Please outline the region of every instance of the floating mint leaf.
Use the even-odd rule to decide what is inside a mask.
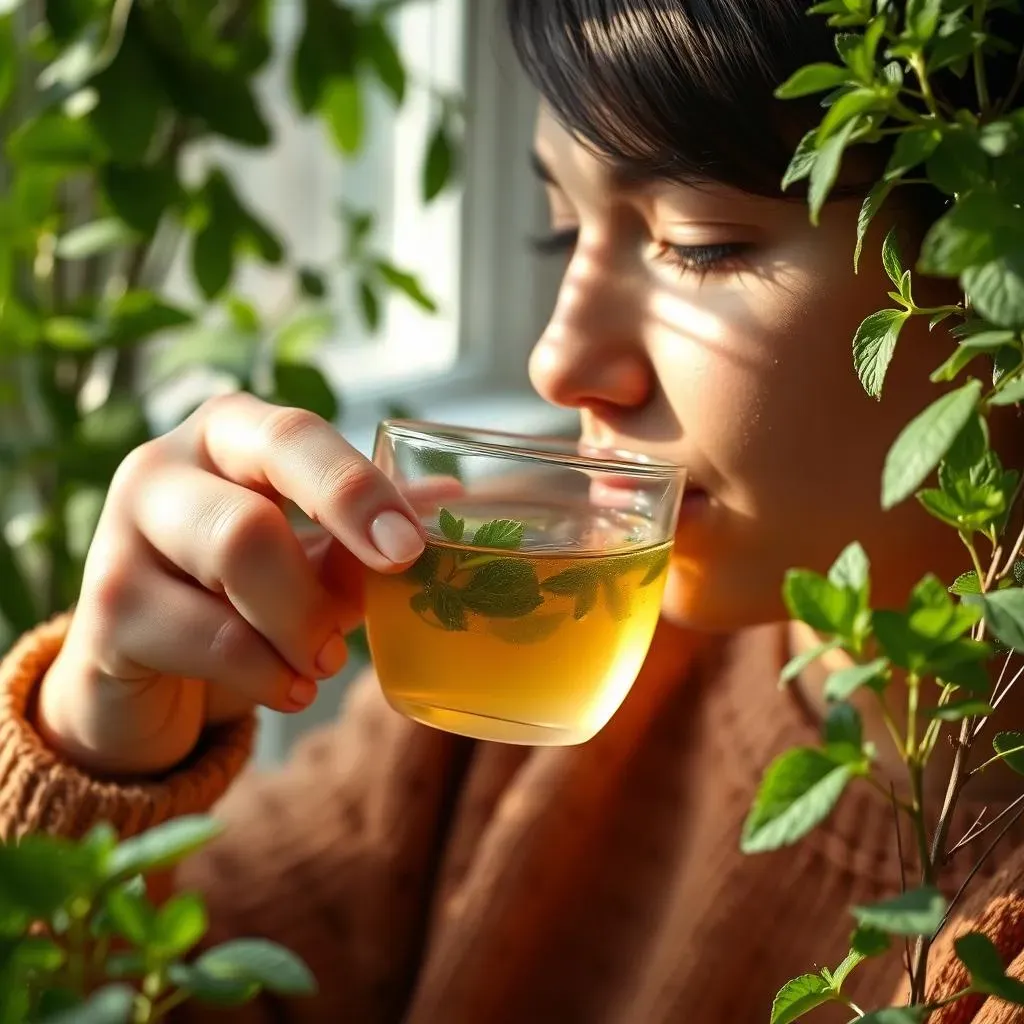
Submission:
[[[444,628],[450,631],[466,631],[466,609],[462,599],[463,595],[458,589],[446,583],[438,582],[432,587],[429,594],[430,606],[438,620]]]
[[[1024,733],[1018,732],[998,732],[993,739],[993,747],[997,754],[1001,755],[1003,762],[1012,770],[1020,774],[1024,774]]]
[[[1017,1005],[1024,1005],[1024,983],[1007,975],[1003,959],[991,940],[981,933],[970,933],[957,939],[954,944],[957,954],[970,973],[972,987],[979,992],[992,995],[1007,1002]]]
[[[891,899],[868,906],[856,907],[851,910],[859,925],[869,926],[890,934],[909,936],[930,935],[938,929],[949,905],[943,895],[934,887],[926,887],[910,890]]]
[[[618,582],[610,577],[603,577],[602,584],[605,604],[612,618],[617,622],[622,622],[629,618],[630,612],[628,597],[623,591]]]
[[[407,577],[423,585],[429,584],[436,578],[442,556],[441,550],[436,547],[428,545],[419,559],[406,573]]]
[[[466,608],[476,613],[495,618],[517,618],[527,615],[544,602],[539,591],[539,582],[534,568],[523,560],[506,558],[496,560],[476,570],[467,585],[460,593],[460,598]]]
[[[592,582],[576,595],[573,616],[576,621],[579,621],[586,617],[596,604],[598,591],[596,582]]]
[[[829,985],[820,975],[806,974],[787,982],[776,996],[772,1006],[770,1024],[790,1024],[817,1007],[834,999],[835,994]]]
[[[872,957],[879,956],[887,952],[891,945],[891,940],[888,934],[873,927],[864,925],[856,928],[851,938],[851,948],[863,957]]]
[[[462,542],[465,531],[465,521],[462,519],[458,519],[446,508],[442,507],[439,511],[439,526],[444,536],[449,540],[455,543]]]
[[[505,550],[516,550],[521,546],[525,528],[525,523],[509,519],[500,519],[484,523],[476,532],[472,542],[475,547],[493,548]]]
[[[671,551],[667,548],[656,549],[646,555],[649,560],[646,573],[639,583],[640,588],[649,586],[659,579],[669,564]]]
[[[576,595],[595,586],[600,575],[595,566],[586,562],[581,562],[570,566],[561,572],[546,579],[541,584],[541,589],[552,594],[572,596]]]
[[[431,607],[431,599],[428,593],[424,592],[418,592],[411,597],[410,602],[410,608],[420,616]]]

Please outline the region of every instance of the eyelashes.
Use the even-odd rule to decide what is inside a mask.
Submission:
[[[750,247],[748,243],[722,243],[706,245],[675,245],[663,242],[657,244],[656,259],[682,272],[693,272],[704,274],[733,269],[739,264]],[[571,254],[578,242],[579,230],[573,227],[532,239],[530,244],[533,251],[543,255]]]

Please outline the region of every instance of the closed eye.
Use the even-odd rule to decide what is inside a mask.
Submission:
[[[683,272],[694,272],[703,274],[733,269],[741,263],[750,246],[745,243],[722,243],[710,245],[674,245],[666,243],[659,243],[656,258]]]
[[[570,254],[575,248],[578,242],[579,232],[578,227],[570,227],[542,236],[532,238],[530,242],[531,248],[539,254]]]

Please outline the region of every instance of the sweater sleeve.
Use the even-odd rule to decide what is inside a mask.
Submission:
[[[0,665],[0,841],[42,831],[78,838],[99,820],[111,823],[124,838],[178,816],[208,811],[240,772],[251,754],[256,720],[251,716],[232,724],[209,729],[187,763],[161,777],[126,784],[96,779],[68,764],[46,745],[31,723],[39,683],[58,653],[66,632],[69,616],[61,616],[43,625],[21,639]]]
[[[339,722],[308,735],[285,768],[262,774],[250,769],[234,782],[252,743],[252,722],[212,731],[190,763],[163,779],[122,786],[93,780],[59,761],[32,729],[28,709],[35,685],[55,656],[63,635],[63,622],[52,622],[21,642],[0,670],[0,826],[7,837],[42,829],[78,835],[99,819],[111,821],[124,834],[212,805],[226,827],[220,837],[181,866],[172,882],[176,891],[201,891],[209,909],[210,927],[204,946],[240,937],[266,937],[300,954],[315,974],[320,992],[316,999],[279,1002],[267,997],[237,1010],[208,1010],[191,1001],[174,1012],[174,1024],[272,1024],[343,1020],[368,1024],[399,1022],[415,982],[440,857],[457,788],[473,747],[470,742],[410,722],[388,707],[373,676],[354,684]]]

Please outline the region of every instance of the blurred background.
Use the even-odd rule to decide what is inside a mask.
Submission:
[[[559,275],[552,259],[531,252],[530,237],[544,230],[543,198],[528,163],[536,98],[510,53],[496,0],[0,0],[0,652],[25,630],[75,602],[86,552],[110,479],[128,450],[175,425],[207,396],[237,388],[324,414],[367,454],[380,417],[400,413],[471,425],[548,432],[572,429],[572,416],[545,406],[528,390],[527,354],[551,307]],[[280,760],[299,733],[333,716],[359,657],[303,716],[266,715],[259,748],[263,762]]]

